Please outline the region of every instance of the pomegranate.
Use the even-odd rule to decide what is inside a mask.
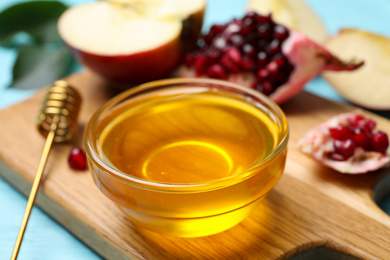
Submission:
[[[332,118],[308,131],[298,143],[299,149],[321,163],[343,173],[358,174],[376,170],[390,164],[390,156],[386,153],[389,146],[389,141],[388,136],[385,132],[377,130],[375,121],[365,117],[359,110],[354,112],[341,114]]]
[[[334,56],[323,47],[311,40],[301,33],[278,24],[272,20],[271,15],[263,16],[253,12],[249,12],[241,19],[236,19],[224,25],[213,25],[208,33],[202,36],[198,43],[198,49],[186,55],[184,65],[179,68],[178,73],[180,77],[209,77],[229,80],[255,89],[267,95],[277,103],[283,103],[300,92],[308,81],[324,70],[343,71],[354,70],[362,66],[363,62],[353,63],[355,62],[346,63]]]
[[[75,147],[71,149],[68,159],[68,163],[71,168],[75,170],[82,171],[87,169],[88,168],[87,163],[87,159],[84,150],[78,147]]]

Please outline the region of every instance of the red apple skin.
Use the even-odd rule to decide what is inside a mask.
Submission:
[[[128,55],[120,55],[110,56],[94,54],[75,48],[67,43],[67,46],[79,62],[89,69],[102,77],[111,83],[132,84],[138,84],[168,76],[181,62],[183,54],[180,45],[180,40],[177,38],[157,48],[143,52],[136,53]]]

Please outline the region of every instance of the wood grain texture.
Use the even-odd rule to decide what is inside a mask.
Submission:
[[[78,134],[71,143],[53,145],[39,195],[36,202],[40,207],[102,256],[111,259],[287,259],[303,251],[318,247],[328,247],[364,259],[387,259],[390,255],[390,217],[379,208],[372,199],[374,187],[387,171],[383,171],[362,175],[343,175],[320,165],[296,150],[295,144],[305,131],[314,125],[319,123],[338,113],[350,111],[355,108],[334,103],[304,92],[282,106],[287,115],[291,127],[288,158],[285,173],[280,181],[254,213],[238,225],[227,231],[213,236],[198,238],[179,238],[165,236],[145,230],[137,229],[123,213],[95,187],[89,172],[74,172],[67,166],[67,156],[71,148],[76,145],[82,145],[82,137],[85,125],[94,112],[106,101],[116,94],[96,78],[86,72],[70,76],[67,80],[80,91],[84,101],[81,111]],[[44,140],[34,128],[35,121],[44,91],[30,99],[0,111],[0,136],[6,137],[1,139],[0,156],[0,174],[25,195],[29,193],[42,150]],[[378,121],[378,127],[390,133],[390,121],[375,115],[366,113]]]

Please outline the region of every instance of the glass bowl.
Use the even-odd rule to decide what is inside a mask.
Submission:
[[[275,185],[283,173],[287,154],[288,126],[286,117],[280,108],[267,97],[254,90],[222,80],[182,78],[150,82],[128,90],[111,99],[94,114],[86,128],[84,139],[89,165],[96,184],[102,193],[119,206],[126,215],[138,226],[164,234],[185,237],[193,237],[211,235],[225,230],[237,224],[250,214],[262,199]]]

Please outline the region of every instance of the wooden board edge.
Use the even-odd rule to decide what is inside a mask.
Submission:
[[[109,259],[128,260],[129,258],[119,250],[121,248],[116,248],[107,241],[87,225],[67,211],[59,205],[42,191],[39,190],[34,204],[37,206],[54,220],[80,240],[97,254],[105,259]],[[28,197],[31,189],[32,184],[15,172],[0,160],[0,176],[10,184],[18,191],[25,196]],[[138,256],[134,255],[134,259],[139,259]],[[99,245],[99,247],[93,246],[95,245]]]

